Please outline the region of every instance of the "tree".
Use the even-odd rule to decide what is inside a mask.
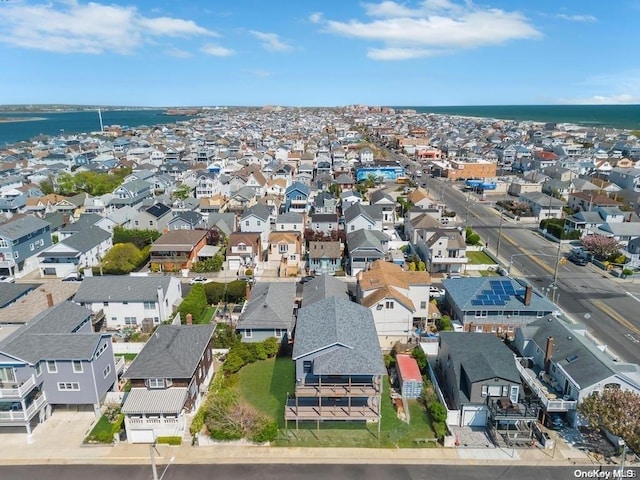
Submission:
[[[417,265],[417,271],[426,271],[426,265],[424,261],[419,261]]]
[[[444,315],[440,318],[436,319],[435,323],[438,330],[439,331],[453,331],[453,325],[450,317],[446,315]]]
[[[178,308],[181,316],[181,321],[185,323],[187,314],[191,314],[194,323],[198,323],[207,306],[207,298],[204,285],[200,284],[194,284],[188,295],[183,300]]]
[[[426,368],[427,362],[427,358],[425,353],[423,349],[419,346],[412,350],[412,356],[416,361],[417,364],[421,371],[422,371]]]
[[[341,187],[339,184],[335,183],[328,186],[328,192],[335,196],[337,198],[341,198]]]
[[[602,393],[595,392],[578,404],[578,412],[584,416],[593,427],[606,430],[620,437],[626,442],[630,449],[637,453],[640,452],[640,410],[640,394],[631,391],[618,388],[605,388]]]
[[[44,180],[39,184],[40,189],[43,193],[44,195],[48,195],[54,193],[55,187],[54,189],[54,184],[52,176],[50,175]]]
[[[132,243],[121,243],[113,246],[105,255],[102,262],[102,273],[120,275],[129,273],[135,270],[140,265],[142,258],[142,252]]]
[[[155,230],[149,230],[127,229],[122,227],[116,226],[113,231],[113,245],[123,243],[133,243],[137,248],[141,249],[157,240],[161,235],[161,233]]]
[[[175,191],[172,194],[172,198],[180,200],[184,200],[190,196],[192,190],[189,186],[185,184],[181,184],[181,185],[177,187]]]
[[[614,238],[598,234],[590,235],[584,236],[581,241],[584,248],[592,253],[596,259],[604,260],[613,255],[618,253],[621,244]]]

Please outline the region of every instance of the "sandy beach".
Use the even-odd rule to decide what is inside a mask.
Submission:
[[[0,123],[15,123],[22,122],[41,121],[48,120],[44,117],[0,117]]]

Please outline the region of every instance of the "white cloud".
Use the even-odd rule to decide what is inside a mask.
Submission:
[[[208,55],[220,57],[228,57],[236,53],[232,50],[218,45],[212,44],[208,44],[201,48],[202,52]]]
[[[130,54],[144,44],[152,43],[152,39],[163,36],[174,37],[217,36],[216,33],[198,25],[193,21],[167,17],[146,17],[139,13],[136,7],[92,3],[82,4],[76,1],[54,1],[29,5],[25,3],[11,3],[3,5],[0,17],[0,43],[21,47],[59,53],[81,53],[98,54],[108,52],[123,54]]]
[[[365,13],[374,18],[368,21],[356,20],[344,21],[328,20],[323,23],[325,31],[347,37],[381,43],[383,48],[375,48],[369,51],[369,58],[381,60],[415,58],[438,54],[451,53],[458,49],[467,49],[502,44],[511,40],[540,38],[542,34],[520,13],[476,6],[469,2],[463,5],[447,0],[426,0],[413,9],[389,0],[380,3],[364,5]]]
[[[277,34],[257,31],[252,31],[249,32],[255,37],[260,40],[262,45],[266,50],[273,51],[285,51],[290,50],[294,47],[282,41]]]
[[[308,18],[311,23],[320,23],[323,19],[323,14],[320,12],[315,12],[311,14],[310,14]]]
[[[176,48],[171,48],[166,51],[166,52],[169,56],[177,58],[191,58],[193,55],[188,51],[182,49]]]
[[[574,98],[568,98],[560,99],[558,103],[567,104],[594,105],[624,104],[636,104],[640,103],[640,95],[624,94],[620,94],[616,95],[595,95],[590,97]]]
[[[557,14],[556,17],[564,20],[576,22],[593,23],[598,21],[596,17],[592,15],[578,14],[568,15],[570,14]]]

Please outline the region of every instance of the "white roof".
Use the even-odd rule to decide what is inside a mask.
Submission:
[[[122,409],[122,413],[127,414],[148,414],[152,413],[161,414],[178,414],[183,410],[185,402],[187,398],[188,390],[186,387],[175,387],[177,388],[159,389],[132,388],[126,397]]]

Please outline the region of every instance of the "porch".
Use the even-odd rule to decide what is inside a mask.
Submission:
[[[557,385],[554,385],[550,377],[543,370],[535,371],[535,366],[530,368],[522,365],[523,361],[527,363],[528,359],[522,358],[516,358],[516,366],[521,376],[537,397],[547,412],[564,412],[576,409],[577,403],[578,402],[563,394],[561,390],[557,389]]]

